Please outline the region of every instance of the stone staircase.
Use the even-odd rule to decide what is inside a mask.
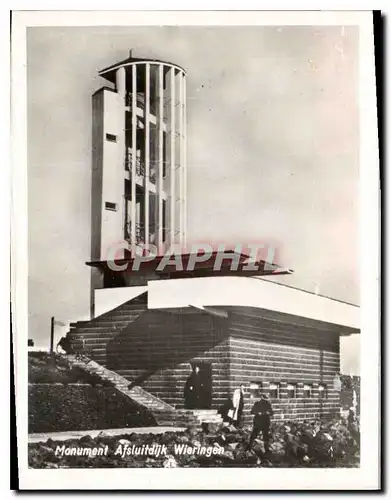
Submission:
[[[119,374],[106,368],[97,362],[85,356],[68,355],[67,358],[71,366],[77,367],[91,374],[99,376],[102,381],[109,381],[117,391],[129,398],[141,409],[148,412],[153,415],[157,425],[162,426],[167,426],[186,427],[193,426],[198,427],[204,424],[217,424],[222,423],[222,418],[217,412],[217,410],[203,409],[196,409],[192,410],[182,409],[177,409],[138,386],[131,386],[128,380]]]
[[[132,364],[132,355],[127,338],[121,337],[121,332],[131,324],[138,325],[133,335],[140,335],[139,331],[143,332],[149,320],[146,316],[148,312],[146,292],[128,302],[89,321],[82,321],[71,323],[70,336],[73,353],[80,353],[80,356],[72,355],[68,357],[70,363],[98,376],[103,380],[109,381],[117,390],[130,399],[143,410],[153,415],[157,425],[183,426],[200,425],[204,423],[221,423],[222,419],[216,410],[194,410],[178,409],[161,399],[163,393],[159,388],[158,382],[155,395],[139,386],[146,382],[151,374],[144,368],[134,368]]]
[[[89,321],[79,321],[70,324],[70,333],[72,349],[76,352],[87,354],[93,352],[93,359],[104,364],[106,359],[105,358],[106,347],[109,341],[116,337],[126,326],[135,321],[147,310],[147,298],[145,293],[128,302]]]

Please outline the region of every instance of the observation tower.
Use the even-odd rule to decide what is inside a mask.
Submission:
[[[173,244],[186,246],[186,71],[178,65],[164,61],[132,57],[132,50],[128,58],[100,71],[99,75],[111,84],[101,88],[93,94],[92,103],[93,112],[92,195],[92,237],[91,260],[106,261],[109,248],[124,240],[128,246],[116,254],[116,258],[135,255],[141,247],[145,248],[152,244],[158,248],[158,254],[164,253],[164,249]]]

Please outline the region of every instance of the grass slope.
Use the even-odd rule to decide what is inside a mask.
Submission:
[[[44,352],[31,352],[28,359],[29,367],[29,389],[28,393],[29,433],[53,432],[98,429],[135,427],[155,425],[156,423],[152,415],[142,409],[116,390],[110,382],[103,381],[96,375],[92,375],[79,368],[71,367],[65,357],[57,355],[53,357]]]

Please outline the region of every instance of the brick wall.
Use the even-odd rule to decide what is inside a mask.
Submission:
[[[322,331],[311,328],[267,320],[259,317],[259,311],[250,308],[231,313],[229,331],[230,371],[230,393],[243,382],[248,389],[251,383],[259,385],[261,391],[268,391],[271,384],[277,384],[278,396],[271,399],[276,419],[310,419],[320,417],[327,418],[339,411],[339,393],[333,389],[334,374],[339,371],[339,334],[332,329]],[[251,421],[250,411],[255,393],[246,389],[245,421]],[[326,396],[321,399],[319,388],[320,383],[326,387]],[[296,389],[295,397],[289,397],[288,388],[290,384]],[[304,393],[304,384],[312,388],[310,396]]]
[[[298,419],[328,417],[339,411],[339,393],[333,389],[334,374],[339,371],[339,336],[334,327],[322,330],[297,325],[291,320],[284,322],[261,318],[259,309],[249,308],[230,308],[228,319],[216,317],[205,313],[185,310],[183,314],[146,309],[145,299],[137,301],[132,301],[97,319],[83,330],[83,324],[71,334],[74,347],[88,349],[96,361],[126,377],[129,381],[138,385],[177,408],[183,408],[184,403],[183,394],[184,386],[191,369],[190,364],[199,361],[212,362],[212,408],[219,408],[242,382],[246,387],[245,421],[251,422],[250,383],[257,383],[262,390],[268,390],[271,384],[278,384],[279,397],[271,399],[277,418]],[[296,391],[295,397],[289,397],[288,384],[294,384]],[[326,397],[320,399],[319,384],[326,386]],[[304,394],[305,384],[311,386],[311,396]],[[122,319],[131,317],[133,321],[124,326]]]
[[[228,390],[228,345],[227,330],[224,321],[204,313],[182,314],[148,310],[143,313],[137,321],[131,323],[106,345],[106,353],[100,356],[100,361],[110,369],[116,371],[138,385],[177,408],[183,408],[184,404],[183,394],[185,382],[191,371],[191,363],[202,361],[212,363],[212,408],[218,408],[227,396]]]

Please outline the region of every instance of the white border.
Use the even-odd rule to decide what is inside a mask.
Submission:
[[[37,12],[31,11],[13,13],[12,70],[12,120],[15,125],[12,136],[14,209],[13,216],[13,309],[15,325],[17,418],[20,485],[22,489],[155,489],[301,489],[375,489],[379,483],[379,446],[377,422],[379,415],[378,379],[379,375],[378,301],[379,249],[378,203],[379,197],[377,176],[378,160],[372,17],[371,12],[199,12],[161,12],[100,11],[61,12],[53,11]],[[362,464],[360,469],[319,470],[311,469],[171,469],[110,469],[109,475],[100,470],[31,470],[27,468],[27,230],[26,124],[26,26],[86,26],[112,24],[119,26],[129,25],[196,24],[223,25],[360,25],[360,106],[361,144],[361,240],[362,260],[361,288],[362,324],[361,347],[365,355],[362,360]],[[329,2],[328,7],[343,7],[340,2]],[[40,2],[43,7],[54,8],[50,2]],[[77,2],[67,2],[67,9],[75,6]],[[355,7],[360,9],[360,2],[356,2]],[[289,8],[286,1],[283,8]]]

